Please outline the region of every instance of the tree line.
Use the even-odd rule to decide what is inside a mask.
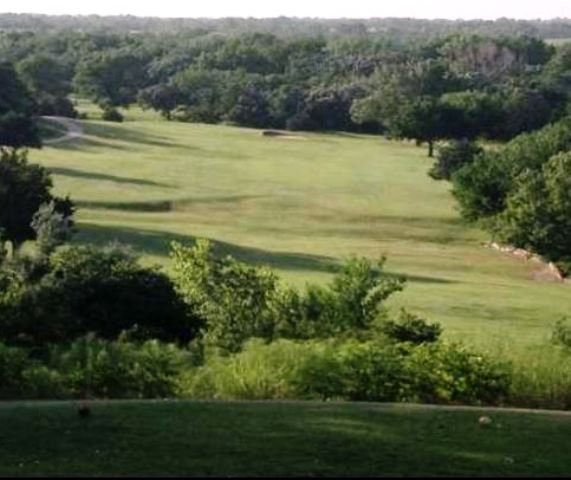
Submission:
[[[144,35],[116,33],[80,33],[68,30],[56,33],[6,31],[0,34],[0,55],[12,64],[35,100],[35,113],[73,116],[75,111],[68,97],[70,93],[93,99],[104,111],[106,120],[122,120],[117,108],[137,104],[160,112],[167,120],[231,124],[249,127],[297,130],[333,130],[387,134],[428,144],[430,156],[436,141],[446,139],[510,139],[523,132],[534,130],[563,117],[568,112],[569,96],[568,69],[571,47],[564,45],[556,48],[533,36],[509,36],[499,37],[458,34],[418,42],[392,39],[388,37],[337,35],[332,37],[306,34],[283,38],[273,34],[256,32],[239,34],[194,32]]]

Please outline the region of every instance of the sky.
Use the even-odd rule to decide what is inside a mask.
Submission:
[[[546,19],[560,17],[571,17],[571,0],[340,0],[163,0],[157,1],[135,0],[0,0],[0,13],[30,13],[84,15],[92,14],[105,15],[125,15],[171,17],[276,17],[280,16],[301,17],[346,18],[394,17],[465,19],[494,19],[502,17],[522,19]]]

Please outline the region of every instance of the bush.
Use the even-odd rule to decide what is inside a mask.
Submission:
[[[507,197],[507,203],[504,211],[496,217],[493,229],[499,240],[523,248],[535,251],[551,261],[562,262],[565,269],[565,264],[571,262],[571,238],[569,234],[571,230],[571,153],[557,155],[549,159],[539,171],[528,171],[522,174],[516,179],[514,191]]]
[[[438,324],[429,324],[424,320],[403,310],[398,322],[387,320],[380,323],[380,331],[393,340],[397,342],[410,342],[414,344],[429,343],[436,342],[439,338],[442,332],[442,327]]]
[[[508,401],[510,405],[529,408],[545,408],[563,410],[571,409],[571,351],[566,348],[554,348],[553,345],[546,344],[527,348],[523,351],[517,351],[510,350],[497,356],[510,361],[513,366],[513,378]]]
[[[203,366],[186,372],[181,388],[181,395],[193,398],[238,399],[270,399],[297,398],[297,392],[294,383],[294,377],[301,364],[306,362],[311,349],[311,344],[298,343],[288,340],[281,340],[268,344],[260,339],[251,339],[244,346],[241,352],[228,357],[219,356],[215,354],[208,357],[207,363]]]
[[[65,380],[60,373],[43,365],[35,365],[23,371],[22,376],[21,394],[24,398],[43,399],[58,399],[69,398],[73,392],[65,384]]]
[[[553,343],[564,346],[564,347],[571,348],[571,320],[566,317],[557,321],[553,329],[552,338]]]
[[[429,172],[429,176],[436,180],[450,180],[455,172],[464,166],[471,163],[478,154],[482,153],[483,149],[474,143],[464,140],[456,140],[445,146],[439,148],[436,162]]]
[[[11,316],[0,319],[0,334],[6,341],[32,346],[71,341],[92,331],[102,338],[115,339],[122,331],[129,330],[133,340],[155,339],[185,343],[194,338],[202,321],[191,312],[177,294],[168,276],[154,269],[139,266],[136,259],[126,251],[112,247],[101,249],[90,246],[70,246],[57,251],[49,257],[48,263],[41,275],[20,282],[21,287],[4,302],[0,301],[0,306],[11,312]]]
[[[19,397],[23,386],[23,374],[24,370],[32,365],[32,363],[27,352],[23,349],[14,347],[10,347],[0,342],[0,396],[6,398]]]
[[[457,344],[438,343],[424,344],[408,349],[408,353],[405,357],[405,363],[409,378],[406,399],[420,402],[483,405],[502,404],[508,396],[512,380],[511,368],[508,363],[494,360],[490,357],[471,351],[464,346]]]
[[[210,243],[202,239],[192,248],[173,243],[172,255],[177,288],[190,306],[206,319],[204,338],[206,343],[230,352],[237,352],[248,338],[255,337],[270,341],[279,338],[324,338],[339,335],[355,335],[368,330],[376,319],[383,311],[383,303],[389,296],[403,288],[403,280],[388,278],[382,273],[384,258],[375,263],[365,258],[349,258],[328,287],[309,286],[304,295],[279,285],[279,279],[269,268],[252,266],[240,262],[229,256],[222,258],[216,256]]]
[[[110,107],[104,107],[102,115],[102,119],[105,121],[115,122],[119,122],[119,123],[124,121],[124,117],[123,116],[116,108]]]
[[[477,220],[496,215],[505,209],[507,202],[507,197],[512,193],[518,178],[524,172],[532,173],[541,171],[543,165],[549,161],[554,155],[571,150],[571,118],[567,118],[557,123],[547,126],[540,130],[530,133],[519,135],[497,151],[487,151],[476,156],[473,162],[466,165],[456,172],[453,178],[454,187],[452,192],[458,201],[462,215],[469,220]]]
[[[418,345],[371,341],[364,342],[353,339],[344,341],[334,340],[301,342],[282,340],[269,344],[259,341],[248,342],[242,351],[229,357],[222,357],[216,354],[208,355],[204,366],[194,369],[185,375],[183,391],[185,396],[198,398],[245,399],[293,398],[318,399],[336,399],[366,401],[414,401],[438,403],[500,404],[509,394],[511,372],[507,363],[498,362],[469,350],[461,345],[436,343]]]
[[[177,390],[178,380],[183,369],[189,366],[186,353],[172,344],[165,344],[152,340],[139,344],[121,341],[110,342],[92,337],[84,337],[73,342],[69,348],[53,347],[48,365],[63,377],[65,385],[75,396],[86,392],[91,396],[101,398],[157,398],[172,397]]]

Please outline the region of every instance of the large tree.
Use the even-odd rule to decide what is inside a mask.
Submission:
[[[32,116],[34,106],[34,102],[22,81],[21,81],[12,65],[7,63],[0,63],[0,148],[5,147],[17,148],[26,147],[40,147],[39,133]]]
[[[135,101],[138,90],[146,85],[147,79],[146,66],[144,60],[139,56],[128,51],[103,52],[87,58],[78,66],[74,82],[78,91],[92,99],[100,106],[127,106]]]
[[[32,226],[33,215],[39,210],[41,205],[55,201],[55,210],[66,218],[71,218],[74,208],[68,197],[64,199],[55,197],[51,193],[52,181],[48,171],[41,166],[28,163],[26,152],[13,150],[9,151],[5,150],[0,153],[0,230],[3,234],[3,239],[11,242],[15,251],[24,241],[35,239],[36,233]]]

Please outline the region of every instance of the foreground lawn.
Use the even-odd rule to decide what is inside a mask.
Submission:
[[[86,139],[72,144],[57,144],[31,153],[31,160],[47,165],[54,173],[57,193],[70,195],[79,204],[79,241],[102,244],[115,240],[131,245],[149,263],[159,263],[168,267],[169,240],[188,242],[199,236],[216,240],[221,250],[247,261],[267,264],[277,269],[286,281],[302,286],[307,281],[326,281],[341,258],[351,255],[388,256],[387,270],[392,274],[405,275],[411,280],[407,289],[392,300],[394,306],[408,306],[412,311],[443,324],[447,335],[487,346],[522,347],[546,340],[555,321],[564,313],[571,311],[571,286],[533,280],[538,266],[482,247],[487,235],[461,224],[446,182],[435,182],[425,174],[432,164],[424,148],[416,148],[413,143],[389,142],[378,137],[343,134],[302,134],[296,139],[263,137],[258,130],[167,122],[134,109],[127,112],[127,121],[121,125],[91,120],[85,123]]]
[[[90,418],[79,418],[71,403],[0,405],[0,475],[211,475],[215,476],[356,475],[370,476],[393,475],[517,475],[521,476],[564,475],[571,473],[571,416],[544,414],[493,412],[488,414],[494,422],[487,428],[480,427],[478,421],[483,412],[436,410],[410,406],[388,406],[365,404],[133,402],[94,405]]]

